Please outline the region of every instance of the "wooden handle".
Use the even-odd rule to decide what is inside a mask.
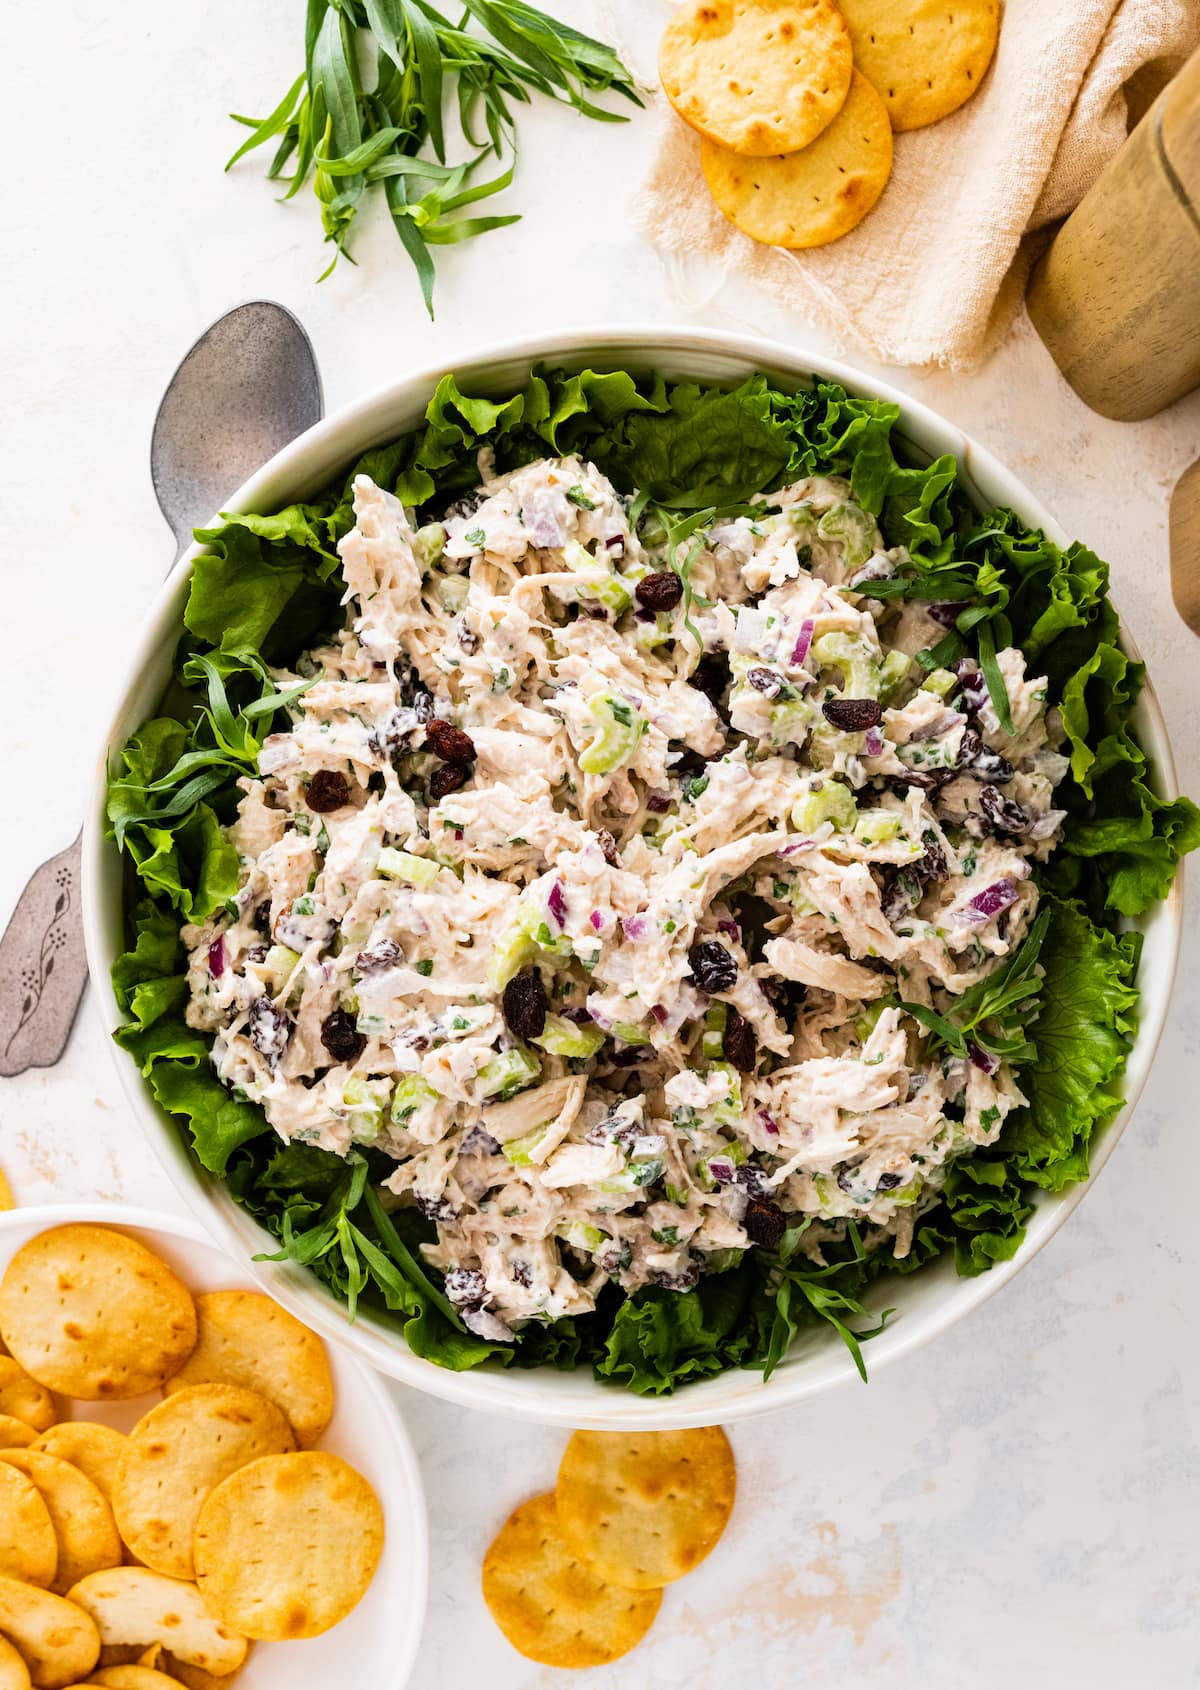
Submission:
[[[1169,533],[1172,595],[1178,612],[1194,633],[1200,634],[1200,459],[1181,476],[1171,499]]]
[[[1157,413],[1200,382],[1200,50],[1161,95],[1061,229],[1033,275],[1028,298],[1030,316],[1067,381],[1090,407],[1116,420],[1138,420]]]

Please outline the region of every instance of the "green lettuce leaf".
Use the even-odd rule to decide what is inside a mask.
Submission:
[[[1021,1177],[1052,1192],[1088,1176],[1088,1148],[1098,1126],[1115,1114],[1122,1104],[1120,1080],[1135,1031],[1138,994],[1135,982],[1141,939],[1137,933],[1113,934],[1091,921],[1080,905],[1048,900],[1054,912],[1042,956],[1045,973],[1042,1010],[1034,1029],[1037,1060],[1021,1071],[1020,1082],[1030,1104],[1011,1119],[1000,1142]]]

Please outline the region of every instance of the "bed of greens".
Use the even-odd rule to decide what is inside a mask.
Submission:
[[[227,516],[195,564],[169,702],[128,740],[110,773],[110,831],[127,858],[127,948],[112,972],[124,1023],[115,1033],[197,1160],[277,1242],[278,1255],[308,1267],[340,1301],[395,1323],[415,1353],[454,1370],[488,1364],[592,1368],[596,1378],[652,1394],[735,1367],[774,1368],[801,1327],[831,1324],[863,1368],[860,1344],[873,1333],[862,1298],[874,1280],[952,1255],[959,1274],[976,1275],[1019,1250],[1036,1197],[1087,1178],[1090,1144],[1121,1103],[1122,1074],[1137,1029],[1139,933],[1131,923],[1167,895],[1180,856],[1200,844],[1200,813],[1187,799],[1163,800],[1131,724],[1143,670],[1122,651],[1104,562],[1079,543],[1064,551],[1006,510],[974,510],[950,456],[919,466],[896,456],[897,407],[820,380],[793,394],[756,375],[731,391],[626,374],[535,370],[521,391],[501,403],[464,394],[448,375],[430,400],[423,428],[368,454],[319,499],[270,514]],[[218,1077],[212,1031],[184,1017],[197,986],[186,952],[231,918],[246,871],[231,833],[246,778],[258,775],[264,743],[287,727],[312,676],[292,666],[340,626],[347,583],[337,545],[355,528],[356,477],[400,499],[416,525],[438,522],[479,485],[481,451],[489,475],[548,459],[581,459],[619,489],[630,528],[680,580],[678,649],[699,665],[712,602],[698,586],[701,556],[715,535],[745,532],[763,513],[762,495],[812,477],[845,478],[852,501],[876,519],[891,565],[855,576],[853,592],[885,612],[935,607],[936,633],[914,658],[940,701],[969,672],[989,720],[1012,726],[1002,653],[1018,646],[1061,720],[1065,772],[1054,793],[1057,848],[1033,865],[1037,916],[997,969],[948,1003],[900,1003],[927,1066],[1010,1067],[1027,1102],[1006,1113],[998,1138],[952,1160],[935,1193],[916,1206],[897,1257],[894,1228],[848,1218],[813,1232],[811,1217],[750,1234],[750,1247],[715,1252],[689,1284],[645,1283],[628,1292],[615,1270],[586,1313],[525,1322],[503,1339],[465,1313],[447,1274],[429,1261],[437,1214],[383,1187],[396,1162],[366,1138],[335,1150],[277,1133],[245,1090]],[[696,1053],[727,1026],[724,1009],[696,1027]]]

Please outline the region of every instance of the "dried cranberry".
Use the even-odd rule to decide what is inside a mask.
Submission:
[[[782,689],[782,678],[774,671],[765,667],[753,667],[747,673],[747,680],[750,686],[767,697],[776,697]]]
[[[886,1172],[881,1174],[877,1182],[876,1191],[881,1192],[892,1190],[901,1185],[902,1177],[899,1173]]]
[[[606,862],[611,866],[615,867],[619,866],[619,859],[616,839],[608,829],[602,829],[597,832],[597,840]]]
[[[452,1221],[457,1219],[457,1212],[447,1198],[441,1195],[435,1197],[416,1193],[415,1199],[417,1208],[425,1218],[434,1221]]]
[[[532,1287],[533,1279],[532,1269],[529,1263],[520,1259],[514,1259],[511,1264],[512,1278],[517,1285],[527,1289]]]
[[[529,970],[518,975],[508,982],[503,993],[503,1009],[505,1020],[511,1033],[519,1039],[532,1039],[540,1036],[544,1032],[548,1008],[547,996],[540,974],[535,970]]]
[[[922,879],[941,884],[949,878],[949,869],[944,850],[936,835],[927,831],[923,836],[925,847],[923,855],[912,865],[915,871]]]
[[[980,806],[996,831],[1016,835],[1025,833],[1031,825],[1031,819],[1026,810],[1014,801],[1006,798],[991,784],[980,787]]]
[[[354,1016],[343,1010],[336,1010],[326,1017],[321,1026],[321,1042],[336,1062],[350,1063],[357,1059],[365,1047],[366,1040],[357,1030]]]
[[[457,763],[446,763],[435,769],[429,778],[429,792],[432,800],[437,801],[464,786],[469,776],[469,770],[465,765]]]
[[[426,725],[426,747],[447,764],[465,764],[473,761],[476,755],[475,745],[469,735],[449,722],[436,717]]]
[[[349,801],[349,786],[346,776],[340,772],[328,770],[318,770],[313,776],[307,788],[306,801],[310,809],[318,813],[328,813],[344,807]]]
[[[667,570],[646,576],[635,588],[635,597],[639,603],[655,613],[670,611],[680,603],[683,596],[683,587],[679,578],[673,571]]]
[[[692,976],[702,991],[713,994],[730,990],[736,982],[738,975],[737,961],[725,946],[714,940],[705,940],[693,944],[689,949],[688,958]]]
[[[969,607],[970,601],[955,600],[928,602],[925,607],[927,614],[940,625],[947,628],[954,628],[960,615]]]
[[[701,1265],[694,1257],[690,1257],[683,1270],[678,1273],[657,1272],[653,1276],[653,1282],[664,1289],[676,1292],[686,1292],[692,1290],[699,1282],[701,1275]]]
[[[786,1229],[786,1219],[781,1209],[775,1204],[761,1196],[750,1195],[742,1224],[752,1244],[764,1249],[773,1249],[777,1247]]]
[[[273,1065],[277,1063],[285,1050],[293,1028],[293,1018],[284,1010],[276,1007],[266,995],[251,1001],[248,1013],[248,1034],[251,1044]]]
[[[715,707],[720,705],[730,682],[730,669],[727,654],[719,652],[704,654],[689,679],[689,684],[704,694]]]
[[[1013,766],[1002,755],[986,745],[975,730],[967,728],[962,735],[958,762],[958,766],[977,780],[1003,784],[1012,780],[1014,773]]]
[[[722,1046],[725,1059],[741,1072],[749,1073],[754,1071],[757,1060],[757,1039],[751,1024],[731,1005],[728,1011]]]
[[[647,795],[646,805],[647,811],[652,814],[665,814],[670,810],[671,804],[670,794],[653,791]]]
[[[905,918],[917,907],[923,897],[923,887],[921,879],[913,865],[902,868],[885,868],[881,906],[884,917],[892,925]]]
[[[445,1274],[444,1289],[446,1297],[458,1307],[482,1304],[487,1292],[484,1276],[479,1270],[460,1268],[452,1268]]]
[[[878,725],[882,719],[882,707],[878,700],[834,698],[826,701],[821,708],[826,720],[839,729],[852,732],[864,731]]]
[[[947,769],[923,770],[906,769],[902,776],[886,776],[886,783],[889,788],[903,795],[911,786],[930,793],[937,793],[952,777],[955,771]]]
[[[377,945],[361,951],[356,955],[355,966],[362,975],[377,973],[395,966],[401,959],[402,953],[399,946],[393,940],[383,940]]]

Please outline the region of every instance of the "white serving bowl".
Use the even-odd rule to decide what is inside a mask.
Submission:
[[[425,1613],[428,1571],[427,1518],[420,1471],[397,1405],[380,1380],[341,1346],[329,1348],[336,1402],[332,1421],[317,1445],[351,1463],[371,1482],[384,1509],[385,1537],[383,1554],[371,1587],[345,1620],[315,1639],[284,1644],[256,1643],[237,1681],[240,1690],[296,1690],[335,1683],[349,1661],[356,1682],[375,1690],[403,1690],[416,1659]],[[213,1243],[202,1228],[190,1219],[146,1209],[95,1203],[26,1208],[0,1215],[0,1276],[20,1247],[43,1232],[66,1224],[91,1223],[114,1227],[142,1242],[169,1264],[192,1292],[255,1288],[253,1274]],[[162,1398],[157,1391],[130,1401],[105,1404],[58,1397],[62,1418],[98,1420],[126,1432]]]
[[[658,1400],[597,1383],[585,1368],[568,1373],[484,1367],[456,1374],[414,1356],[398,1333],[364,1313],[351,1325],[342,1307],[313,1279],[294,1265],[248,1261],[274,1243],[190,1157],[128,1057],[117,1050],[118,1064],[135,1118],[187,1200],[218,1230],[270,1292],[312,1327],[398,1380],[451,1401],[531,1421],[564,1426],[665,1428],[726,1422],[796,1403],[856,1376],[851,1358],[834,1332],[823,1326],[805,1332],[767,1383],[754,1371],[733,1370]],[[853,393],[889,399],[902,407],[899,434],[922,460],[947,452],[958,456],[966,489],[982,508],[1003,504],[1065,546],[1070,538],[1040,504],[993,456],[922,404],[839,363],[755,338],[692,329],[558,334],[493,347],[455,361],[454,371],[465,390],[495,397],[521,385],[532,363],[659,372],[669,377],[733,385],[755,370],[797,386],[811,373],[832,377]],[[108,982],[111,962],[122,950],[122,867],[115,847],[103,837],[106,765],[129,734],[154,711],[166,686],[187,592],[195,546],[180,561],[154,602],[96,771],[83,842],[84,916],[89,960],[102,1013],[110,1027],[119,1021]],[[444,366],[410,375],[327,418],[277,455],[228,500],[229,511],[268,511],[313,495],[365,451],[417,427]],[[974,1279],[959,1279],[949,1259],[875,1289],[869,1305],[895,1304],[897,1313],[868,1349],[872,1371],[912,1350],[963,1317],[1006,1284],[1064,1222],[1088,1189],[1085,1183],[1058,1195],[1040,1193],[1025,1243],[1015,1258]],[[1179,880],[1144,924],[1139,1031],[1124,1085],[1127,1104],[1092,1151],[1093,1177],[1111,1152],[1146,1081],[1165,1019],[1177,957],[1181,912]],[[1138,707],[1138,728],[1166,796],[1178,791],[1163,717],[1148,686]]]

